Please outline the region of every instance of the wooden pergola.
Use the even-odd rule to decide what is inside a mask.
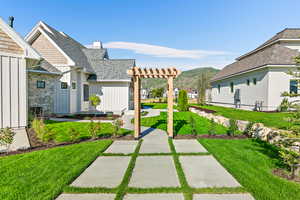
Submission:
[[[159,68],[151,69],[153,68],[146,69],[142,69],[137,67],[133,67],[133,68],[127,71],[127,73],[133,77],[134,89],[134,111],[135,109],[134,118],[134,136],[137,140],[140,136],[140,123],[141,113],[140,115],[141,105],[140,91],[141,83],[141,78],[163,78],[167,79],[168,83],[168,88],[167,94],[168,98],[168,123],[167,130],[169,137],[173,138],[173,81],[181,72],[181,71],[174,68]]]

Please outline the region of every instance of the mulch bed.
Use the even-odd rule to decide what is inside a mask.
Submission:
[[[227,136],[229,135],[207,135],[209,134],[202,135],[204,134],[200,135],[195,135],[197,136],[188,134],[186,135],[177,135],[173,138],[176,139],[195,139],[202,138],[219,139],[245,139],[249,138],[245,135]]]
[[[134,140],[134,139],[133,135],[129,135],[109,136],[104,136],[94,139],[91,138],[87,139],[83,139],[79,141],[73,142],[68,142],[56,143],[52,141],[46,144],[42,142],[37,138],[35,133],[33,129],[28,129],[27,131],[31,147],[27,149],[21,150],[13,151],[6,153],[0,153],[0,157],[4,157],[4,156],[20,154],[36,151],[48,149],[56,147],[65,146],[74,144],[78,144],[83,142],[87,142],[94,141],[110,139],[113,140]]]
[[[196,106],[190,106],[188,107],[194,108],[198,110],[203,111],[207,113],[216,113],[216,111],[208,109],[203,108]]]
[[[278,176],[287,180],[292,181],[299,183],[300,183],[300,177],[298,176],[296,176],[296,177],[292,179],[286,170],[278,168],[279,169],[275,169],[272,171],[274,175]]]

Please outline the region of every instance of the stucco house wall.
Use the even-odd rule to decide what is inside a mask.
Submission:
[[[269,82],[268,71],[267,69],[262,69],[264,70],[250,72],[237,76],[216,82],[212,83],[211,98],[211,103],[216,105],[220,105],[230,107],[235,107],[234,100],[234,96],[236,89],[240,89],[241,108],[251,110],[254,108],[256,101],[262,101],[264,109],[268,111],[268,86]],[[230,86],[232,82],[234,85],[234,91],[232,94]],[[220,94],[218,89],[218,85],[220,85]],[[247,86],[247,80],[251,83]],[[254,79],[256,79],[256,86],[254,83]]]

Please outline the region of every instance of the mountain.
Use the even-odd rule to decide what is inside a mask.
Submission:
[[[196,68],[191,70],[183,71],[174,81],[174,88],[186,89],[188,88],[197,89],[197,84],[198,76],[199,78],[202,73],[207,73],[211,76],[213,76],[220,70],[210,67],[206,67],[202,68]],[[168,80],[164,79],[151,78],[149,79],[142,79],[142,88],[155,88],[166,87],[167,81]]]

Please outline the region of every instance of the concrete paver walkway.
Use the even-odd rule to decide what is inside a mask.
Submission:
[[[79,176],[71,185],[71,186],[82,187],[86,188],[89,187],[103,187],[112,188],[118,186],[121,182],[126,170],[130,160],[130,156],[114,156],[112,157],[100,157]]]
[[[196,188],[219,187],[240,187],[240,185],[213,157],[213,156],[180,156],[179,159],[181,163],[189,185]]]
[[[180,140],[173,140],[174,145],[177,153],[206,153],[207,151],[197,140],[193,140],[189,139],[190,140],[184,139]]]
[[[137,158],[135,167],[133,171],[132,177],[129,184],[130,187],[144,188],[173,187],[181,186],[180,185],[174,164],[172,156],[141,156]]]
[[[169,193],[171,194],[129,194],[125,196],[124,200],[184,200],[184,198],[183,194],[175,194]]]
[[[141,127],[142,131],[143,140],[133,169],[127,187],[149,189],[165,187],[181,187],[172,155],[152,155],[158,153],[171,153],[167,135],[165,131],[145,127]],[[240,187],[240,185],[217,161],[212,155],[186,155],[178,157],[189,186],[196,188],[221,187]],[[78,177],[71,185],[84,188],[91,187],[117,188],[123,179],[126,170],[130,162],[131,156],[121,156],[113,155],[111,156],[101,156]],[[184,200],[183,194],[179,193],[157,193],[153,194],[125,194],[123,200]],[[196,140],[172,140],[177,153],[199,153],[208,151]],[[194,194],[193,199],[198,200],[255,200],[250,194]],[[104,153],[118,154],[122,153],[127,154],[133,153],[138,145],[138,141],[115,141]],[[99,200],[111,200],[115,198],[115,194],[62,194],[56,199],[61,200]],[[125,123],[124,128],[133,130],[133,126],[130,121],[133,116],[128,116],[124,115],[123,119]],[[151,109],[147,109],[152,117],[155,113]],[[150,155],[144,155],[148,153],[152,154]]]

